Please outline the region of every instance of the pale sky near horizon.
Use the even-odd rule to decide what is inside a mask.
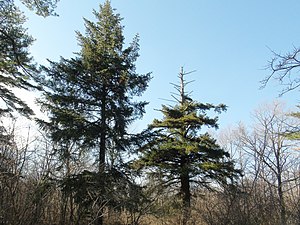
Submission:
[[[143,120],[136,125],[136,129],[141,130],[154,119],[162,115],[154,109],[159,109],[162,104],[169,104],[162,99],[169,99],[173,88],[170,83],[177,83],[177,76],[182,65],[187,72],[197,70],[188,77],[194,81],[187,89],[193,91],[192,96],[194,100],[216,104],[223,103],[228,105],[228,109],[220,118],[220,129],[241,122],[249,121],[251,112],[261,104],[275,100],[282,88],[277,82],[271,82],[264,90],[259,90],[261,80],[270,73],[265,67],[272,56],[270,49],[280,53],[288,52],[295,46],[300,48],[299,29],[297,25],[300,20],[300,1],[260,0],[192,0],[188,1],[178,0],[111,0],[112,5],[123,19],[124,35],[128,44],[138,32],[140,39],[140,56],[137,62],[137,71],[141,73],[152,72],[153,79],[142,99],[150,102],[146,109],[146,114]],[[62,56],[66,58],[72,57],[74,52],[79,50],[76,38],[75,29],[84,33],[83,17],[94,21],[92,10],[99,10],[99,4],[105,0],[98,1],[90,0],[60,0],[56,10],[60,17],[41,18],[26,10],[28,33],[37,39],[31,49],[33,56],[38,63],[44,64],[47,58],[56,61]],[[280,98],[289,107],[293,107],[299,103],[299,91],[294,91]]]

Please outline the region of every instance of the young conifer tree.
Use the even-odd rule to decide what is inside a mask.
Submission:
[[[145,138],[145,143],[140,149],[140,158],[134,163],[138,168],[156,172],[166,186],[174,185],[179,188],[182,204],[182,224],[187,224],[190,215],[191,197],[191,184],[197,183],[203,186],[214,180],[225,182],[227,178],[231,178],[235,176],[238,171],[234,169],[233,162],[229,160],[229,154],[220,147],[212,136],[206,132],[200,132],[205,127],[218,128],[217,117],[212,118],[207,114],[211,109],[218,113],[222,111],[226,110],[226,106],[222,104],[216,106],[211,104],[205,104],[195,101],[189,97],[185,89],[187,84],[184,77],[189,73],[179,72],[180,85],[173,85],[178,92],[178,97],[174,96],[177,103],[173,106],[169,106],[163,105],[161,110],[163,117],[161,120],[155,119],[146,131],[142,132]]]

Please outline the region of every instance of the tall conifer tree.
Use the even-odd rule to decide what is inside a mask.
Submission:
[[[43,128],[49,131],[53,140],[63,146],[73,142],[82,149],[91,150],[97,158],[98,167],[97,171],[100,176],[106,169],[106,156],[109,150],[119,153],[125,150],[129,145],[129,135],[127,131],[129,125],[144,114],[146,102],[137,100],[146,89],[150,78],[150,73],[141,75],[136,72],[135,63],[138,57],[139,44],[137,35],[128,47],[124,48],[123,28],[119,14],[115,14],[108,0],[100,8],[99,12],[93,11],[97,21],[93,22],[85,19],[86,34],[76,32],[81,49],[75,58],[67,59],[61,58],[60,62],[51,62],[50,67],[44,69],[46,75],[45,80],[45,90],[44,97],[41,101],[41,105],[49,114],[49,121],[39,121]],[[57,152],[64,157],[66,146]],[[102,224],[101,218],[96,224]]]
[[[139,168],[151,169],[155,173],[159,174],[160,179],[162,179],[165,185],[169,186],[173,184],[178,185],[183,207],[182,224],[187,224],[190,215],[191,197],[191,184],[196,182],[202,185],[206,185],[213,180],[224,181],[228,178],[232,178],[237,172],[234,168],[233,162],[229,160],[229,153],[225,152],[207,132],[200,132],[205,127],[218,128],[217,117],[212,118],[207,114],[211,109],[219,113],[225,110],[226,106],[222,104],[217,106],[210,104],[205,104],[192,100],[188,95],[185,89],[188,82],[185,81],[184,76],[188,73],[184,73],[182,69],[179,75],[180,85],[173,85],[178,92],[178,96],[172,96],[176,99],[177,104],[173,106],[169,106],[163,105],[161,110],[163,117],[161,120],[155,119],[149,127],[143,134],[146,139],[145,143],[140,149],[140,157],[134,164]]]
[[[50,122],[41,121],[44,127],[49,129],[54,140],[57,141],[65,141],[72,140],[83,146],[97,148],[98,156],[99,171],[103,169],[102,167],[105,163],[105,158],[106,150],[111,147],[121,150],[126,147],[126,138],[128,126],[135,120],[143,115],[146,102],[140,101],[134,101],[134,97],[140,96],[145,90],[150,79],[150,74],[141,75],[136,73],[135,66],[135,61],[137,60],[139,47],[138,42],[138,37],[135,37],[133,41],[128,47],[124,49],[124,38],[122,30],[121,19],[119,15],[114,13],[109,1],[106,1],[100,8],[99,12],[93,11],[98,22],[93,22],[85,19],[85,24],[86,30],[85,35],[77,32],[79,43],[81,50],[76,58],[68,59],[61,58],[60,62],[51,62],[51,67],[45,68],[46,76],[45,83],[46,89],[44,98],[41,102],[43,108],[49,112],[49,116]]]

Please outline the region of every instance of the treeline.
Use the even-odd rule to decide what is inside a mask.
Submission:
[[[76,32],[80,51],[70,59],[62,58],[57,62],[49,61],[49,66],[36,67],[28,49],[33,40],[23,27],[24,17],[12,0],[1,0],[0,5],[0,42],[1,49],[0,74],[1,107],[0,152],[0,224],[6,225],[27,224],[70,224],[120,225],[145,224],[201,224],[213,225],[300,224],[299,161],[297,157],[298,113],[286,113],[279,102],[257,111],[252,125],[240,125],[223,133],[217,139],[208,131],[219,128],[217,116],[228,108],[223,104],[216,105],[198,102],[189,95],[187,77],[189,73],[181,69],[178,75],[178,83],[173,83],[176,93],[171,96],[171,105],[161,105],[162,119],[155,119],[141,133],[130,133],[130,126],[144,115],[147,102],[141,98],[151,79],[151,73],[141,74],[136,72],[135,63],[139,55],[139,37],[137,36],[126,47],[120,15],[113,10],[109,1],[105,2],[98,11],[94,11],[95,22],[84,19],[85,33]],[[33,110],[14,93],[17,89],[38,90],[41,96],[37,102],[48,118],[34,118],[37,128],[21,127],[20,116],[33,120],[34,116]],[[56,1],[21,1],[30,9],[43,16],[55,15]]]
[[[146,175],[136,180],[137,175],[135,170],[129,172],[123,167],[108,169],[101,177],[96,173],[97,169],[92,156],[72,154],[69,161],[62,161],[59,156],[54,154],[56,147],[46,135],[27,130],[30,136],[18,133],[19,128],[17,122],[12,121],[3,128],[1,138],[1,224],[92,224],[99,214],[96,202],[101,200],[105,204],[101,213],[104,217],[103,224],[179,224],[182,219],[182,202],[178,193],[178,185],[164,185],[166,181],[161,179],[165,171],[157,171],[157,174]],[[223,130],[219,136],[219,143],[230,155],[235,161],[235,167],[242,169],[242,175],[233,182],[229,181],[225,184],[208,183],[204,186],[200,183],[194,183],[191,188],[190,218],[188,224],[299,224],[299,161],[298,144],[285,135],[287,130],[299,123],[285,112],[281,103],[274,103],[258,110],[252,123],[246,126],[241,124],[229,130]],[[104,191],[97,183],[101,181],[96,179],[103,179],[105,186]]]

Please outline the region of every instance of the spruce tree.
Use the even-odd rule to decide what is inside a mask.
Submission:
[[[200,132],[205,127],[218,128],[217,117],[212,118],[207,114],[212,110],[219,113],[225,110],[226,106],[222,104],[216,106],[211,104],[204,104],[193,100],[187,93],[185,89],[188,82],[186,82],[184,76],[188,74],[181,71],[179,75],[180,85],[173,85],[178,92],[178,96],[173,95],[177,103],[173,106],[163,105],[161,111],[164,117],[160,120],[156,118],[142,134],[146,142],[140,148],[140,157],[136,160],[134,164],[137,168],[146,170],[158,174],[165,186],[175,185],[175,187],[179,187],[179,192],[182,202],[182,224],[186,224],[189,218],[191,202],[191,186],[194,182],[205,186],[213,180],[218,181],[225,182],[227,178],[232,178],[238,171],[234,169],[233,162],[229,160],[229,153],[223,150],[212,136],[206,132]]]
[[[119,14],[115,14],[108,0],[100,8],[99,12],[93,12],[98,21],[94,22],[85,19],[86,34],[76,32],[81,50],[74,58],[68,59],[61,58],[60,62],[50,62],[50,67],[44,67],[45,75],[44,83],[45,87],[44,97],[40,102],[43,108],[48,112],[49,121],[38,121],[42,127],[49,132],[53,141],[62,146],[71,143],[97,156],[96,161],[98,166],[96,174],[92,173],[95,178],[88,178],[101,183],[94,186],[95,191],[103,196],[105,187],[105,174],[107,170],[107,157],[108,151],[112,151],[119,155],[127,149],[130,144],[130,134],[128,134],[128,126],[143,115],[147,102],[137,100],[146,89],[150,78],[150,73],[141,75],[136,72],[135,63],[138,57],[139,44],[137,35],[128,47],[124,48],[123,28]],[[57,153],[64,157],[67,146],[57,149]],[[101,217],[96,224],[102,224]]]
[[[134,97],[139,97],[145,90],[150,79],[150,74],[141,75],[135,72],[135,62],[138,56],[139,45],[138,44],[138,37],[135,37],[132,43],[128,47],[124,49],[124,39],[122,31],[121,19],[119,15],[114,13],[108,0],[106,3],[100,6],[100,12],[93,11],[98,21],[94,22],[85,19],[86,32],[85,35],[77,32],[79,43],[81,50],[75,58],[67,59],[61,58],[60,62],[51,62],[50,68],[43,67],[46,74],[44,83],[45,87],[44,97],[40,102],[42,106],[49,114],[49,118],[50,122],[40,121],[42,125],[50,130],[53,140],[58,141],[63,141],[72,140],[85,147],[98,148],[98,159],[99,171],[103,169],[102,167],[105,163],[106,149],[111,147],[118,148],[121,152],[126,146],[127,128],[134,121],[142,116],[144,112],[144,108],[147,103],[143,101],[135,101]]]

